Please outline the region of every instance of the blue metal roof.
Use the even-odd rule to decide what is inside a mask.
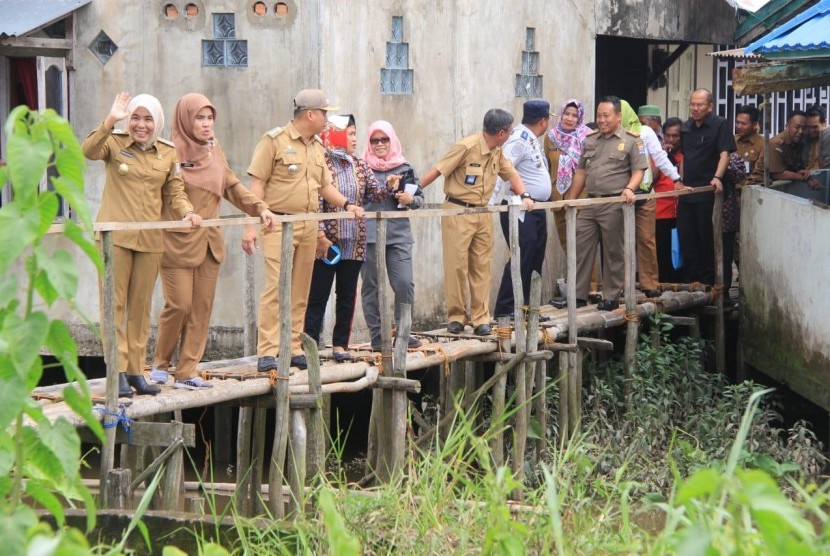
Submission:
[[[71,12],[90,3],[92,0],[0,0],[0,36],[23,36],[35,30],[61,19]]]
[[[761,54],[770,53],[797,52],[803,55],[813,50],[825,50],[830,48],[830,0],[821,0],[821,1],[749,45],[743,51],[748,54],[754,52]]]

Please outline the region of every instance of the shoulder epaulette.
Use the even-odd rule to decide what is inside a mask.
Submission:
[[[626,134],[627,134],[633,137],[637,138],[641,137],[639,133],[635,133],[628,130],[626,130]]]
[[[113,135],[129,135],[128,131],[119,129],[114,129],[112,132]]]
[[[158,138],[157,141],[170,147],[175,148],[175,146],[173,142],[169,140],[162,138]]]
[[[592,131],[586,134],[586,137],[589,137],[597,134],[599,131],[597,128],[596,130],[592,130]]]
[[[278,126],[267,132],[266,135],[270,136],[271,138],[275,138],[283,132],[283,128]]]

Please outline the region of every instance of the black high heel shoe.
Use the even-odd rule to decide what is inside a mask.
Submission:
[[[118,396],[119,398],[126,397],[133,397],[133,392],[128,382],[126,373],[122,372],[119,372],[119,379]]]
[[[156,395],[161,392],[160,388],[151,385],[147,383],[143,375],[127,375],[127,383],[134,388],[137,394],[142,395]]]

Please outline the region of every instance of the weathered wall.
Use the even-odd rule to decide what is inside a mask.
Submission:
[[[758,186],[751,186],[742,191],[741,260],[740,278],[742,293],[741,333],[745,361],[766,374],[788,385],[795,391],[830,411],[830,298],[826,295],[824,285],[830,263],[825,238],[830,237],[830,213],[825,209],[814,206],[808,200]]]
[[[723,0],[604,0],[596,2],[596,20],[597,34],[649,39],[724,44],[731,43],[736,21],[735,10]]]
[[[290,119],[293,95],[303,87],[321,87],[346,111],[356,114],[360,145],[365,141],[365,128],[373,119],[388,119],[397,127],[407,156],[423,174],[456,139],[479,130],[484,112],[491,107],[505,108],[520,118],[523,99],[514,97],[515,75],[520,72],[526,27],[536,27],[536,50],[541,53],[539,73],[544,76],[544,95],[556,109],[568,97],[583,98],[590,107],[594,81],[593,2],[586,0],[557,0],[544,4],[528,0],[430,2],[423,0],[396,0],[388,2],[288,2],[291,15],[282,23],[265,25],[251,14],[252,1],[207,0],[195,2],[202,8],[199,18],[171,23],[161,15],[163,2],[97,1],[78,12],[78,46],[75,51],[70,96],[72,121],[78,135],[84,138],[105,116],[117,91],[153,93],[161,100],[168,120],[163,135],[168,136],[176,98],[194,90],[209,95],[218,109],[217,132],[233,168],[243,179],[254,145],[263,132]],[[415,224],[416,327],[445,319],[442,284],[440,223],[424,218]],[[215,349],[241,342],[244,255],[239,248],[240,229],[227,230],[228,257],[222,269],[212,324]],[[201,40],[212,38],[211,13],[232,12],[236,14],[236,38],[248,41],[248,68],[201,67]],[[381,95],[379,83],[393,16],[404,16],[404,41],[409,44],[414,80],[414,95]],[[102,28],[120,48],[106,65],[102,65],[87,48]],[[97,212],[103,186],[103,168],[100,162],[88,163],[88,196],[93,212]],[[560,274],[562,255],[551,227],[545,296],[550,296],[552,279]],[[78,303],[96,321],[98,312],[97,285],[92,279],[83,282]],[[500,231],[495,236],[494,277],[500,276],[506,250]],[[428,203],[442,199],[441,180],[427,190]],[[153,313],[154,324],[164,302],[157,284]],[[358,305],[355,340],[362,340],[364,326]],[[239,212],[225,204],[225,215]],[[92,268],[85,264],[85,274],[93,277]],[[258,289],[263,280],[258,262]],[[183,2],[173,0],[184,14]]]

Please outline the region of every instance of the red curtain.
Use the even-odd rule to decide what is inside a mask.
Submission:
[[[36,58],[14,58],[10,58],[12,73],[12,80],[17,97],[17,105],[25,104],[31,109],[36,110],[38,106]]]

